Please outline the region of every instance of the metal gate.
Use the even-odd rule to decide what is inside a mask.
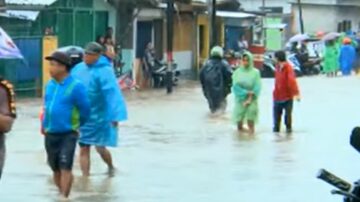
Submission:
[[[0,59],[0,74],[4,76],[4,78],[9,80],[15,85],[15,90],[19,96],[33,97],[38,95],[41,90],[41,79],[42,73],[41,69],[42,65],[42,37],[26,37],[22,38],[14,38],[14,41],[23,54],[24,59]]]

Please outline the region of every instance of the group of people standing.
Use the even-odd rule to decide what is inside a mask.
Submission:
[[[357,43],[348,37],[341,37],[338,39],[330,40],[326,42],[325,47],[324,61],[323,70],[326,75],[330,77],[337,76],[338,71],[340,70],[343,76],[347,76],[351,75],[353,69],[356,69],[356,57],[357,57],[356,53]]]
[[[226,103],[226,97],[232,91],[235,98],[235,104],[233,112],[233,120],[240,132],[249,132],[252,136],[255,132],[255,125],[258,120],[259,114],[258,102],[262,88],[260,71],[254,65],[253,55],[247,51],[242,54],[240,65],[233,71],[223,58],[223,48],[216,46],[211,50],[211,56],[202,69],[200,75],[200,79],[204,95],[208,102],[211,112],[215,113],[219,111],[224,112],[224,107],[223,103]],[[285,124],[287,133],[292,133],[292,114],[293,102],[295,99],[300,100],[300,92],[297,84],[296,77],[291,65],[286,61],[286,54],[283,50],[275,53],[276,62],[275,83],[273,94],[273,117],[274,121],[273,130],[276,133],[280,132],[282,115],[285,111]],[[246,122],[247,128],[243,127]]]
[[[47,154],[47,160],[49,165],[53,172],[53,179],[62,196],[66,198],[69,196],[73,180],[72,170],[74,157],[77,144],[80,146],[80,164],[83,175],[90,176],[90,150],[93,145],[102,159],[107,164],[109,171],[109,175],[113,175],[115,171],[111,154],[107,147],[116,147],[118,143],[118,122],[127,120],[127,113],[124,99],[115,77],[113,66],[108,58],[104,54],[104,49],[100,43],[92,42],[86,46],[85,50],[84,61],[72,68],[70,56],[63,52],[57,51],[45,58],[50,62],[50,74],[52,78],[48,83],[46,87],[44,99],[44,112],[42,120],[42,126],[45,137],[45,147]]]

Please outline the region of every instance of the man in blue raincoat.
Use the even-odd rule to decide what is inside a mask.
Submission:
[[[340,50],[340,54],[339,58],[340,68],[344,76],[348,76],[351,75],[352,69],[353,69],[356,58],[356,51],[352,44],[351,45],[352,41],[350,38],[345,37],[343,40],[343,45]]]
[[[72,71],[72,75],[82,81],[87,88],[91,106],[91,111],[90,116],[86,124],[80,128],[80,138],[79,140],[81,149],[80,154],[80,165],[84,176],[89,176],[90,172],[90,147],[95,146],[97,151],[108,167],[110,176],[114,174],[114,167],[111,155],[107,147],[116,147],[118,142],[118,122],[127,120],[127,111],[125,101],[116,79],[112,65],[109,61],[103,54],[103,49],[101,45],[95,42],[91,42],[86,46],[85,51],[84,61],[76,66]]]

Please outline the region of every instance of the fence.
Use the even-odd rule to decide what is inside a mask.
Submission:
[[[14,84],[17,95],[23,97],[32,97],[39,96],[41,91],[42,65],[42,37],[22,37],[14,38],[14,41],[21,51],[25,59],[0,59],[0,74],[10,81]]]

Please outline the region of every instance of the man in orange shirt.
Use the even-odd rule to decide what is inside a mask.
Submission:
[[[275,86],[273,94],[274,102],[274,126],[273,131],[277,133],[280,132],[280,128],[283,111],[285,111],[285,124],[287,128],[287,133],[292,133],[292,118],[293,100],[295,99],[300,100],[300,94],[296,79],[295,73],[291,65],[287,62],[286,57],[286,53],[283,51],[279,51],[275,53],[275,57],[277,61],[276,69],[275,74]]]

